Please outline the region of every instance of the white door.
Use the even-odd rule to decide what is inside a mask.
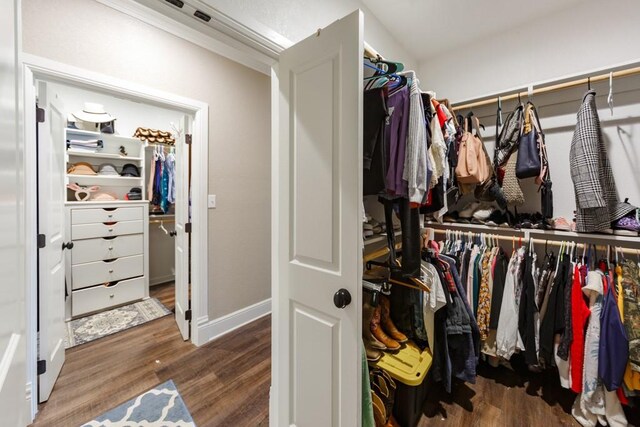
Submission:
[[[24,212],[20,207],[24,202],[22,154],[23,146],[20,141],[18,127],[21,123],[17,106],[17,79],[16,73],[17,43],[20,37],[18,22],[18,12],[19,2],[15,0],[0,0],[0,92],[0,140],[2,144],[0,150],[0,170],[3,177],[0,181],[0,269],[2,276],[0,283],[0,407],[1,420],[0,424],[10,426],[24,426],[30,423],[29,409],[25,395],[27,380],[25,321],[25,293],[24,256],[25,250],[24,225]]]
[[[275,140],[273,186],[274,213],[273,228],[274,249],[273,300],[273,354],[271,426],[337,426],[350,427],[360,425],[361,326],[362,212],[362,130],[362,93],[363,19],[361,12],[356,11],[281,53],[277,75],[279,82],[278,135]],[[336,307],[334,297],[341,288],[351,295],[351,303],[343,308]]]
[[[66,190],[65,185],[65,144],[64,129],[66,125],[66,117],[60,101],[47,83],[41,82],[38,85],[38,105],[45,110],[45,122],[38,125],[38,140],[39,178],[38,233],[45,236],[45,247],[39,250],[39,280],[38,285],[39,299],[39,360],[45,363],[45,372],[39,376],[39,402],[46,401],[49,397],[65,360],[65,248],[65,223],[64,206]]]
[[[186,116],[181,120],[180,127],[183,131],[176,143],[176,188],[175,213],[175,319],[184,340],[188,340],[190,323],[187,319],[187,310],[189,310],[190,261],[189,256],[189,242],[190,236],[186,231],[186,224],[190,223],[189,200],[189,158],[190,146],[186,144],[185,139],[189,131],[190,120]]]

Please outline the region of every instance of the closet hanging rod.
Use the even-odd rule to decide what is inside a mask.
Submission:
[[[534,86],[531,95],[539,94],[557,91],[578,86],[586,86],[590,83],[592,84],[598,82],[608,80],[610,76],[609,72],[593,76],[589,76],[568,81],[561,83],[546,85],[541,85],[539,88]],[[526,99],[529,94],[529,90],[524,90],[502,96],[496,96],[489,98],[457,105],[453,103],[453,110],[459,110],[470,109],[476,107],[488,105],[497,103],[499,98],[504,101],[522,98]],[[640,74],[640,67],[633,67],[612,72],[613,78],[617,78]]]
[[[372,59],[384,59],[374,48],[365,41],[364,42],[364,55],[369,58]]]
[[[449,231],[456,232],[464,238],[467,238],[471,233],[471,238],[472,240],[483,234],[488,241],[495,240],[499,240],[513,243],[515,242],[519,247],[522,242],[523,245],[530,241],[537,245],[561,246],[563,242],[574,242],[576,241],[570,236],[566,236],[566,239],[562,240],[562,238],[548,239],[535,238],[531,237],[527,238],[527,235],[523,236],[507,236],[485,232],[483,233],[468,231],[450,230],[442,229],[430,228],[434,233],[445,234]],[[590,245],[601,248],[614,247],[620,248],[625,253],[640,255],[640,249],[630,248],[624,244],[630,242],[620,242],[609,245],[601,243],[596,243],[592,244],[583,242],[575,242],[578,246]],[[513,230],[518,232],[521,230]]]

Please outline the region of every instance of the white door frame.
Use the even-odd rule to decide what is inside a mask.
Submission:
[[[37,223],[36,139],[35,94],[33,85],[34,79],[83,86],[141,102],[146,102],[181,111],[194,116],[192,149],[191,220],[192,224],[191,291],[191,342],[197,346],[204,344],[205,337],[199,336],[198,326],[208,322],[208,218],[207,197],[208,183],[209,107],[206,103],[162,91],[29,54],[21,54],[24,102],[22,128],[25,144],[25,154],[23,160],[26,192],[25,196],[26,272],[26,295],[27,355],[28,365],[27,380],[31,390],[31,414],[33,419],[37,411],[36,389],[37,385],[37,371],[36,367],[37,353]]]

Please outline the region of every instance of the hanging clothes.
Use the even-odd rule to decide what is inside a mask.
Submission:
[[[167,156],[165,163],[165,167],[167,170],[168,177],[167,200],[168,204],[174,204],[176,196],[176,182],[175,159],[175,155],[172,148],[172,150]]]
[[[570,171],[575,191],[576,209],[576,231],[581,232],[591,232],[604,231],[611,227],[611,223],[623,217],[635,209],[632,205],[619,202],[616,187],[605,144],[602,135],[600,123],[595,100],[595,90],[590,90],[585,94],[577,116],[577,123],[570,149]]]
[[[524,257],[524,249],[520,248],[511,257],[505,282],[505,288],[500,313],[500,320],[497,330],[497,355],[508,360],[517,351],[525,348],[520,334],[518,330],[518,322],[520,295],[522,286],[521,275],[522,265]]]
[[[582,288],[583,281],[579,266],[574,266],[573,283],[571,288],[572,308],[572,318],[573,338],[570,348],[570,363],[571,385],[571,390],[577,393],[583,392],[583,371],[585,343],[585,330],[590,313],[590,310],[585,300]]]
[[[583,390],[577,397],[572,408],[572,414],[583,427],[595,427],[599,420],[603,422],[606,420],[610,426],[624,426],[628,424],[619,400],[615,392],[605,392],[604,388],[598,375],[598,357],[601,328],[600,323],[600,317],[602,309],[604,289],[604,275],[600,270],[588,271],[585,287],[582,289],[589,298],[589,306],[591,313],[585,339]]]

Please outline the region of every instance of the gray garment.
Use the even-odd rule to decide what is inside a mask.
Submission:
[[[578,232],[587,232],[602,231],[611,227],[611,223],[631,212],[635,208],[630,205],[619,202],[617,191],[602,134],[597,110],[595,102],[595,91],[590,90],[585,95],[577,117],[577,123],[570,148],[570,168],[572,180],[574,184],[577,213],[576,218],[576,228]]]
[[[419,83],[414,71],[408,71],[400,74],[411,80],[410,91],[409,122],[405,153],[404,167],[402,179],[408,183],[408,197],[411,202],[423,204],[428,188],[429,168],[427,152],[427,131],[421,92],[418,85]]]

